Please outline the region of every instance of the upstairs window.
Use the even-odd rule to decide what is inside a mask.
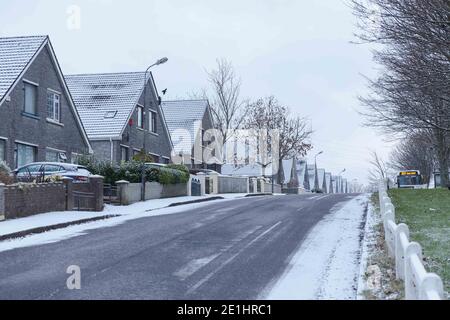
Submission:
[[[0,139],[0,161],[5,161],[6,159],[6,141],[2,139]]]
[[[138,117],[138,121],[137,126],[142,129],[144,129],[144,108],[140,106],[138,106],[137,109]]]
[[[157,133],[157,113],[152,111],[150,113],[150,119],[149,117],[150,125],[150,131],[153,133]]]
[[[60,103],[61,97],[59,94],[55,93],[52,91],[48,91],[47,94],[47,118],[53,121],[60,122]]]
[[[29,83],[28,82],[24,82],[24,98],[25,96],[24,103],[24,112],[33,115],[37,115],[37,86]]]

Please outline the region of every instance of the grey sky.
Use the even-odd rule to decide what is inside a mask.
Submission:
[[[11,0],[0,0],[0,36],[49,34],[64,73],[77,73],[141,71],[158,58],[166,55],[171,61],[153,71],[159,90],[169,88],[167,99],[185,97],[208,86],[204,70],[214,68],[216,58],[223,57],[232,61],[243,80],[242,95],[252,99],[273,94],[283,103],[291,107],[296,114],[309,117],[313,122],[315,150],[308,156],[312,160],[317,150],[326,152],[320,157],[319,166],[336,174],[345,167],[349,181],[355,178],[365,182],[367,178],[368,149],[376,149],[385,157],[389,148],[374,131],[361,126],[362,119],[355,110],[359,108],[357,95],[366,92],[364,80],[360,74],[373,75],[375,67],[368,47],[352,44],[355,21],[350,9],[343,0],[247,0],[243,1],[185,0],[83,0],[79,1],[29,0],[24,3]],[[76,4],[81,10],[81,29],[69,30],[67,8]]]

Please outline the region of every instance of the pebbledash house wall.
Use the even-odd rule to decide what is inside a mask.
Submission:
[[[171,153],[172,149],[168,131],[167,131],[159,103],[159,98],[155,96],[154,89],[152,89],[152,79],[150,79],[147,89],[144,125],[145,129],[138,128],[138,117],[137,104],[131,118],[132,126],[128,123],[123,133],[121,141],[113,140],[90,140],[91,145],[94,152],[94,156],[97,160],[110,161],[117,163],[121,163],[121,146],[128,147],[129,151],[129,158],[131,159],[134,151],[138,152],[144,148],[144,135],[146,135],[145,142],[145,148],[148,153],[159,158],[157,162],[164,163],[165,161],[171,162]],[[150,110],[158,113],[157,126],[157,134],[150,132],[149,127],[149,122]],[[139,105],[144,106],[144,92],[139,101]]]
[[[83,137],[83,130],[78,123],[73,110],[70,105],[56,67],[53,62],[47,45],[39,54],[13,90],[10,95],[10,101],[5,100],[0,107],[0,138],[6,138],[6,161],[9,166],[15,168],[14,158],[15,142],[22,142],[37,146],[37,161],[45,161],[47,148],[55,149],[53,151],[64,151],[68,159],[67,162],[71,161],[72,153],[79,154],[87,154],[89,151],[89,147]],[[28,116],[23,114],[24,106],[24,79],[39,85],[37,91],[37,117]],[[48,88],[61,93],[61,111],[60,113],[61,125],[51,123],[47,121],[47,92]]]

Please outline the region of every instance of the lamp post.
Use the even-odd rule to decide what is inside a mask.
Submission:
[[[142,117],[143,126],[144,130],[143,146],[143,150],[142,150],[146,157],[147,153],[146,146],[146,141],[147,135],[145,131],[146,121],[145,112],[146,114],[147,98],[147,86],[148,82],[147,75],[152,67],[164,64],[168,62],[168,58],[165,57],[158,60],[147,68],[144,74],[144,101],[143,105],[144,109],[144,113]],[[145,162],[142,163],[141,174],[142,185],[141,190],[141,201],[145,201],[145,197],[146,189],[145,191],[146,184],[145,167]],[[149,131],[150,129],[150,121],[149,123]],[[147,119],[148,120],[151,118]]]

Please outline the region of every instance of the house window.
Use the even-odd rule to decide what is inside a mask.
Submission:
[[[83,155],[81,154],[76,153],[72,153],[71,158],[71,164],[79,164],[81,159],[83,158]]]
[[[65,153],[63,152],[51,150],[47,150],[46,153],[46,161],[49,162],[60,162],[62,163],[66,161],[67,159],[67,157]]]
[[[24,82],[24,86],[25,98],[24,108],[24,112],[29,114],[36,115],[37,113],[37,86],[29,83]]]
[[[140,106],[137,107],[138,117],[138,124],[137,124],[139,128],[144,129],[144,108]]]
[[[47,95],[47,118],[54,121],[60,122],[60,104],[61,96],[58,94],[48,90]]]
[[[0,161],[5,161],[6,159],[6,140],[0,139]]]
[[[157,133],[157,113],[152,111],[150,111],[150,119],[149,117],[150,123],[150,131],[153,133]]]
[[[37,153],[37,147],[23,144],[19,143],[16,143],[15,150],[15,163],[17,168],[28,164],[36,161]]]
[[[126,162],[129,161],[129,148],[127,147],[121,146],[121,160],[122,162]]]
[[[153,158],[154,159],[154,163],[160,163],[160,157],[156,155],[151,155]]]

